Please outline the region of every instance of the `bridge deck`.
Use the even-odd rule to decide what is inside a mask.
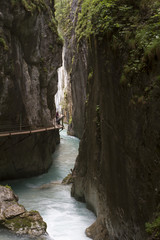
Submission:
[[[0,137],[10,136],[19,135],[30,134],[35,133],[48,131],[56,129],[63,129],[63,125],[56,125],[56,126],[44,128],[32,130],[28,130],[10,131],[0,132]]]

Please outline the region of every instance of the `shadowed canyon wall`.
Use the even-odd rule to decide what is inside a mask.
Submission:
[[[68,104],[68,111],[70,116],[69,123],[68,133],[77,137],[80,138],[82,137],[84,128],[85,110],[86,91],[87,71],[87,45],[85,40],[82,44],[77,47],[76,30],[76,26],[79,9],[80,3],[76,0],[71,1],[62,1],[63,4],[57,3],[58,13],[56,14],[61,30],[64,40],[65,53],[64,54],[64,65],[67,72],[70,83],[66,92],[66,104]],[[61,11],[64,11],[62,16]]]
[[[54,14],[49,1],[12,1],[9,0],[0,2],[0,125],[1,131],[10,131],[22,129],[34,129],[42,127],[53,126],[53,118],[55,114],[54,96],[57,90],[57,69],[61,64],[61,60],[62,42],[58,35],[56,22],[53,16]],[[27,136],[4,138],[0,138],[0,163],[6,163],[1,165],[2,178],[11,177],[28,176],[45,171],[51,164],[51,149],[55,149],[55,144],[59,142],[58,132],[51,132],[45,134],[41,133],[33,135]],[[6,176],[2,167],[9,169],[20,163],[21,167],[15,167],[15,171],[6,171]],[[10,167],[10,162],[14,162],[14,166]],[[42,164],[37,160],[43,158]],[[45,165],[44,170],[42,165]],[[22,162],[25,163],[23,167]]]
[[[153,220],[159,210],[160,194],[160,179],[159,175],[160,167],[160,150],[159,146],[160,134],[160,58],[159,50],[160,48],[159,41],[160,33],[158,29],[159,19],[157,16],[158,1],[150,1],[150,7],[146,1],[110,1],[111,4],[103,3],[106,1],[95,1],[97,5],[93,6],[90,13],[91,1],[81,1],[81,15],[79,20],[80,24],[77,28],[77,34],[80,40],[78,43],[83,50],[83,40],[82,31],[88,39],[87,66],[87,92],[84,133],[80,145],[79,154],[77,158],[74,170],[74,183],[72,189],[72,195],[82,201],[86,201],[88,205],[97,215],[97,220],[95,224],[86,230],[87,235],[96,240],[131,240],[160,239],[152,236],[149,238],[145,231],[145,223]],[[103,23],[101,26],[98,16],[102,16]],[[96,9],[91,18],[89,14],[92,14],[94,7]],[[89,20],[92,24],[88,28]],[[77,66],[79,72],[82,70]]]

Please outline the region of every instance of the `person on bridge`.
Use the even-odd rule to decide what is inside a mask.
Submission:
[[[58,125],[60,125],[59,114],[57,110],[56,115],[56,121]]]

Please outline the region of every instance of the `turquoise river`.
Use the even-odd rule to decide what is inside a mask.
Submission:
[[[37,177],[25,179],[11,181],[3,182],[4,185],[7,184],[11,186],[15,192],[19,197],[19,203],[24,205],[27,210],[38,210],[46,223],[47,223],[48,240],[85,240],[90,239],[85,236],[85,229],[89,226],[94,222],[96,218],[94,214],[86,208],[85,204],[77,201],[71,197],[70,191],[71,189],[71,185],[64,185],[60,184],[63,178],[69,173],[71,168],[73,168],[78,151],[79,144],[79,140],[77,138],[66,135],[66,130],[61,131],[61,142],[58,146],[55,153],[53,155],[53,164],[47,173]],[[0,229],[0,240],[28,240],[28,237],[19,237],[14,235],[3,229]]]

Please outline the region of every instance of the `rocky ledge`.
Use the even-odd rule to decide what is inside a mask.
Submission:
[[[23,206],[18,203],[18,198],[14,193],[10,187],[6,186],[0,186],[0,225],[6,228],[19,235],[27,235],[34,238],[46,235],[46,230],[47,226],[40,215],[39,212],[35,211],[27,211]]]

